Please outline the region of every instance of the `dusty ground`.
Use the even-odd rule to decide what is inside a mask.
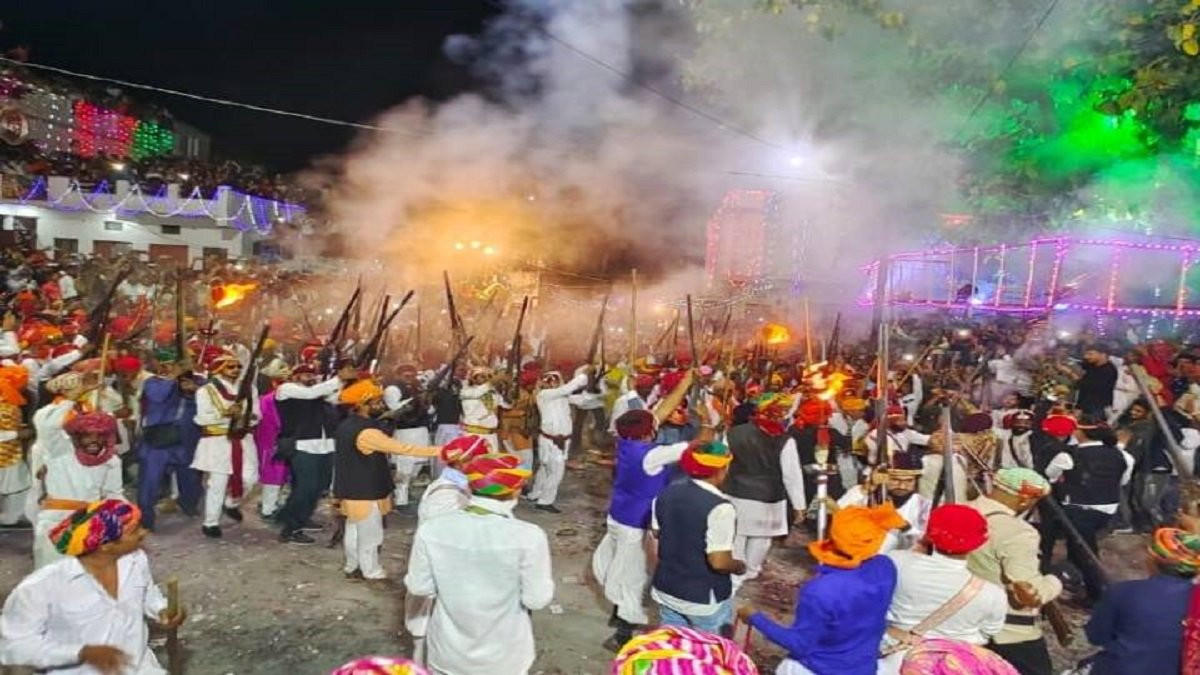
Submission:
[[[396,655],[409,653],[410,643],[402,629],[402,584],[380,585],[347,582],[341,577],[342,550],[325,548],[330,532],[319,534],[320,546],[286,546],[277,542],[276,533],[248,509],[244,524],[226,526],[224,539],[215,541],[202,538],[199,521],[176,513],[160,515],[158,532],[146,541],[158,583],[173,575],[180,579],[181,595],[192,617],[181,631],[188,675],[321,674],[353,658],[369,654]],[[590,553],[602,535],[609,472],[604,467],[592,466],[581,472],[570,472],[559,502],[565,513],[554,517],[522,505],[517,516],[544,526],[551,540],[558,596],[550,609],[533,614],[539,657],[532,672],[547,675],[605,675],[610,655],[599,646],[609,634],[606,622],[610,608],[594,590],[590,578]],[[763,578],[747,586],[743,594],[778,617],[789,616],[797,583],[807,575],[808,557],[803,548],[804,536],[798,534],[775,548]],[[0,595],[5,595],[30,569],[30,532],[0,532]],[[402,578],[416,517],[410,512],[388,516],[383,562],[393,579]],[[1140,567],[1140,537],[1109,537],[1104,555],[1118,579],[1136,576]],[[756,637],[754,653],[765,673],[771,672],[780,654]],[[1088,650],[1081,630],[1075,648],[1068,653],[1056,647],[1056,658],[1064,664]],[[1070,614],[1079,625],[1087,618],[1081,613]]]

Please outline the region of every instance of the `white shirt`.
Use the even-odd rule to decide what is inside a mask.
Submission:
[[[44,480],[46,495],[53,498],[91,502],[106,499],[124,499],[122,488],[122,463],[120,457],[115,454],[104,463],[94,466],[87,466],[80,463],[73,452],[46,457],[44,465],[47,469]]]
[[[723,551],[732,551],[736,524],[736,514],[735,509],[728,496],[706,481],[691,479],[695,484],[726,501],[710,510],[706,522],[706,554]],[[702,616],[709,616],[716,612],[720,605],[710,593],[710,603],[704,604],[691,602],[671,596],[652,587],[651,596],[655,601],[685,615]],[[657,497],[652,504],[652,529],[657,532],[660,528],[657,519]]]
[[[70,437],[63,428],[68,414],[75,409],[75,401],[64,399],[58,402],[47,404],[39,409],[32,417],[36,438],[31,459],[31,472],[36,474],[41,466],[51,457],[69,455],[75,451]]]
[[[897,568],[897,583],[888,612],[888,625],[904,630],[911,630],[957,594],[972,578],[965,561],[947,557],[934,552],[927,554],[910,551],[894,551],[887,554]],[[982,646],[1003,628],[1008,609],[1006,592],[997,585],[985,583],[982,589],[970,602],[934,628],[925,633],[924,637],[954,640]]]
[[[461,511],[469,502],[470,496],[467,477],[456,469],[446,466],[442,470],[438,478],[429,484],[422,495],[418,505],[418,526],[433,518]]]
[[[71,300],[77,298],[78,294],[74,280],[70,275],[63,273],[57,281],[60,291],[61,298],[64,300]]]
[[[572,418],[571,414],[569,396],[588,385],[588,375],[584,373],[579,373],[571,380],[559,387],[551,389],[543,389],[538,392],[536,398],[541,421],[541,430],[543,434],[558,436],[566,436],[572,433]]]
[[[1000,468],[1008,468],[1021,467],[1030,468],[1034,467],[1031,445],[1032,432],[1015,435],[1008,429],[992,429],[999,442]]]
[[[283,383],[276,390],[276,402],[288,400],[311,400],[324,399],[327,403],[336,405],[343,386],[342,380],[336,376],[324,382],[310,386],[292,382]],[[321,438],[297,440],[296,445],[297,451],[312,454],[321,455],[333,453],[336,448],[335,439],[326,437],[322,427]]]
[[[932,504],[930,500],[915,492],[902,506],[897,509],[898,514],[911,526],[906,530],[889,530],[881,547],[879,553],[883,554],[895,550],[907,550],[924,537]],[[869,506],[868,495],[862,485],[854,485],[846,491],[838,501],[839,508],[854,506]]]
[[[1052,482],[1056,481],[1066,472],[1074,469],[1075,465],[1071,454],[1063,452],[1056,455],[1049,463],[1046,470],[1046,477]],[[1119,445],[1116,449],[1120,452],[1125,463],[1125,468],[1121,480],[1121,486],[1127,485],[1130,480],[1134,464],[1134,458]],[[1117,503],[1099,505],[1074,505],[1078,508],[1098,511],[1109,514],[1115,514],[1119,508]],[[1088,441],[1078,444],[1078,448],[1097,446],[1103,445],[1098,441]],[[1069,499],[1064,504],[1070,504]]]
[[[214,383],[210,382],[199,389],[196,394],[197,411],[192,421],[200,427],[215,427],[227,430],[231,421],[223,411],[232,405],[233,401],[226,401],[217,390]],[[260,398],[257,392],[257,387],[252,385],[250,400],[253,408],[251,416],[255,419],[261,419]],[[223,387],[228,391],[236,393],[239,385],[224,378],[214,378],[220,381]]]
[[[80,665],[77,656],[82,647],[89,645],[106,645],[116,647],[130,657],[131,666],[121,671],[122,675],[156,675],[165,673],[148,647],[148,631],[145,618],[156,619],[168,603],[153,581],[147,557],[139,550],[118,559],[118,599],[113,599],[75,557],[64,558],[40,569],[22,580],[7,598],[0,619],[0,664],[31,666],[58,674],[94,675],[100,672],[90,666]]]
[[[907,452],[911,445],[920,445],[925,446],[929,444],[931,436],[916,431],[910,428],[906,428],[901,432],[888,431],[887,436],[888,449],[890,453],[901,452]],[[867,434],[864,441],[867,448],[871,455],[875,455],[878,451],[877,438],[878,429],[872,429]],[[881,463],[885,458],[880,458]]]
[[[497,412],[500,407],[508,407],[507,403],[489,382],[479,385],[464,385],[461,390],[460,395],[462,407],[462,420],[463,424],[481,427],[494,430],[498,427],[499,421]]]
[[[467,510],[435,518],[417,527],[404,584],[412,595],[437,597],[426,636],[428,666],[436,672],[461,674],[484,673],[523,675],[532,666],[536,653],[529,612],[544,608],[553,600],[554,586],[547,535],[539,526],[513,518],[511,514],[516,502],[473,497]]]

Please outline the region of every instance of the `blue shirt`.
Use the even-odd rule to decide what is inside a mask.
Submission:
[[[816,577],[799,589],[793,623],[790,627],[778,625],[760,612],[751,616],[750,624],[768,639],[786,649],[789,657],[815,673],[845,675],[876,675],[881,640],[887,625],[886,616],[897,581],[897,571],[891,560],[885,556],[874,556],[852,570],[818,565]]]
[[[1123,582],[1112,585],[1095,606],[1085,631],[1090,642],[1103,648],[1095,657],[1092,675],[1138,675],[1154,673],[1171,674],[1181,672],[1182,623],[1186,616],[1193,585],[1192,580],[1168,574],[1158,574],[1147,579]]]

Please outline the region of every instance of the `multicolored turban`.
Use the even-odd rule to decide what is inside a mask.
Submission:
[[[925,537],[937,551],[950,555],[965,555],[981,547],[988,539],[987,521],[979,511],[963,504],[951,504],[939,505],[930,512]]]
[[[792,401],[788,395],[773,393],[767,393],[757,397],[754,402],[755,412],[751,420],[757,428],[767,435],[774,437],[780,436],[787,431],[787,425],[784,421],[790,409]]]
[[[623,646],[610,666],[609,675],[758,675],[759,671],[750,657],[732,641],[725,638],[688,628],[673,626],[664,626],[634,637]]]
[[[1175,528],[1159,528],[1154,533],[1148,548],[1149,554],[1159,565],[1167,568],[1181,576],[1195,576],[1200,570],[1200,536]]]
[[[366,657],[343,665],[332,671],[329,675],[428,675],[428,671],[416,663],[408,659],[385,657]]]
[[[900,675],[1019,675],[1019,671],[996,653],[983,647],[955,640],[937,639],[923,639],[907,651],[900,669]]]
[[[135,505],[121,500],[109,499],[92,503],[87,508],[77,510],[53,528],[48,536],[58,552],[67,556],[81,556],[95,551],[105,544],[116,541],[141,523],[141,510]]]
[[[364,379],[356,382],[349,386],[344,388],[339,395],[339,402],[344,405],[357,406],[378,398],[382,398],[383,394],[383,389],[375,381],[368,379]]]
[[[851,569],[857,568],[861,563],[877,554],[889,530],[903,528],[907,523],[897,512],[891,502],[874,507],[849,507],[838,510],[830,520],[828,539],[809,543],[809,551],[818,562],[832,567]]]
[[[1016,467],[1009,467],[996,472],[994,479],[994,485],[998,488],[1011,494],[1034,498],[1041,498],[1050,493],[1051,487],[1049,483],[1042,475],[1031,469]]]
[[[729,449],[725,444],[715,441],[703,443],[693,441],[684,452],[680,460],[680,468],[689,476],[702,479],[712,477],[732,462],[733,456]]]
[[[68,372],[59,375],[49,380],[46,384],[46,389],[51,393],[57,395],[67,395],[79,391],[83,385],[83,378],[81,374],[76,372]]]
[[[452,440],[440,449],[440,459],[444,464],[456,466],[480,456],[492,453],[492,449],[489,442],[483,437],[476,435],[465,435]]]
[[[532,474],[530,471],[519,468],[521,461],[517,455],[505,453],[496,453],[479,456],[467,463],[462,470],[469,482],[469,489],[473,494],[486,497],[505,497],[519,491]]]

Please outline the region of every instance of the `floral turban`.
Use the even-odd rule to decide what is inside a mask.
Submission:
[[[856,569],[861,563],[877,554],[889,530],[903,528],[907,523],[889,502],[875,507],[847,507],[836,512],[831,520],[827,539],[810,543],[809,551],[821,564],[844,569]]]
[[[343,665],[332,671],[329,675],[428,675],[428,671],[413,661],[402,658],[378,657],[366,657]]]
[[[759,671],[750,657],[732,641],[722,637],[688,628],[673,626],[664,626],[634,637],[623,646],[610,666],[609,675],[758,675]]]
[[[643,409],[634,409],[627,411],[617,418],[614,424],[617,434],[621,439],[632,440],[638,440],[654,435],[655,419],[652,413]]]
[[[488,441],[483,437],[476,435],[465,435],[452,440],[441,448],[440,455],[441,461],[448,465],[456,465],[467,462],[477,457],[491,453],[492,449]]]
[[[908,650],[900,669],[900,675],[1019,675],[1019,671],[997,654],[983,647],[955,640],[937,639],[921,639]]]
[[[1176,528],[1160,528],[1154,533],[1149,546],[1149,552],[1156,562],[1182,576],[1195,576],[1200,570],[1200,535],[1193,534]]]
[[[1005,492],[1026,497],[1040,498],[1050,493],[1050,483],[1040,474],[1033,470],[1027,468],[1012,467],[1002,469],[995,474],[994,485]]]
[[[728,446],[719,442],[714,442],[701,443],[693,441],[684,452],[680,460],[680,468],[689,476],[702,479],[711,477],[730,464],[733,458]]]
[[[383,394],[383,389],[371,379],[364,379],[358,381],[342,390],[339,396],[339,400],[340,404],[355,406],[361,405],[377,398],[382,398]]]
[[[987,521],[978,510],[965,505],[949,503],[934,508],[930,513],[925,535],[928,540],[937,551],[950,555],[965,555],[979,548],[987,541],[988,535]]]
[[[83,387],[83,376],[76,372],[68,372],[58,375],[47,382],[46,388],[50,393],[58,395],[65,395],[77,391]]]
[[[135,505],[121,500],[110,499],[102,501],[94,502],[84,509],[77,510],[53,528],[48,536],[58,552],[67,556],[80,556],[97,550],[106,543],[117,541],[141,522],[141,510]]]
[[[28,384],[29,372],[25,367],[17,365],[11,366],[0,366],[0,402],[16,406],[22,406],[27,402],[22,392]]]
[[[518,468],[521,461],[517,455],[505,453],[496,453],[479,456],[467,463],[463,468],[463,473],[467,476],[470,491],[476,495],[487,497],[504,497],[519,491],[527,480],[532,475],[530,471]]]

